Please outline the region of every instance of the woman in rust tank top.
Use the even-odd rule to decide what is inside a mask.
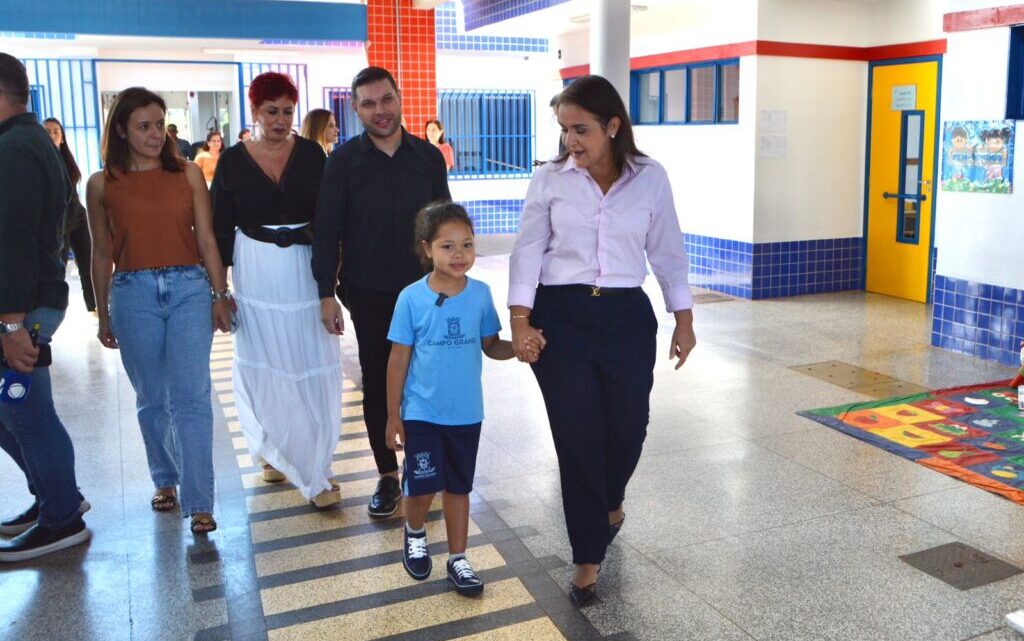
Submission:
[[[212,515],[214,498],[210,356],[214,328],[227,332],[231,327],[232,304],[213,231],[210,199],[201,169],[182,159],[165,131],[166,104],[158,95],[137,86],[120,92],[106,123],[103,145],[104,170],[90,177],[87,190],[89,224],[93,240],[92,273],[99,315],[99,339],[105,347],[118,350],[137,397],[137,412],[155,492],[150,505],[158,512],[174,509],[180,485],[181,515],[191,518],[191,531],[200,535],[217,529]]]

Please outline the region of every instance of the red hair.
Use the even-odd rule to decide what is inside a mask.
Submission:
[[[298,91],[296,86],[288,75],[275,72],[264,72],[252,80],[248,91],[249,100],[253,109],[258,108],[263,102],[276,100],[282,97],[286,97],[294,103],[298,103]]]

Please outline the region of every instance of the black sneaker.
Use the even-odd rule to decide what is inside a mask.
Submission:
[[[39,504],[37,499],[27,510],[20,515],[4,521],[0,521],[0,535],[9,537],[18,535],[28,530],[37,523],[39,512]],[[87,512],[91,509],[91,505],[79,494],[80,503],[79,512],[80,515]]]
[[[402,496],[402,491],[399,481],[395,478],[391,476],[382,476],[379,481],[375,492],[371,498],[368,507],[368,512],[371,517],[379,518],[391,516],[397,511],[398,504]]]
[[[0,562],[16,562],[28,560],[77,545],[86,542],[90,537],[90,532],[86,527],[84,521],[79,517],[72,525],[59,529],[49,529],[36,525],[8,542],[0,544]]]
[[[484,584],[475,572],[467,559],[463,557],[456,560],[450,559],[447,564],[447,570],[448,580],[452,583],[459,594],[465,596],[476,596],[481,594],[484,589]]]
[[[407,528],[403,528],[404,536],[403,565],[408,574],[416,580],[421,581],[426,579],[430,576],[432,569],[432,561],[428,550],[425,532],[418,534],[410,534]]]

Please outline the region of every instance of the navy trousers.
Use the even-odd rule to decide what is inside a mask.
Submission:
[[[532,326],[542,330],[549,344],[532,367],[544,398],[559,464],[564,513],[575,563],[601,563],[605,556],[608,537],[608,512],[620,508],[626,488],[639,460],[649,420],[649,406],[656,352],[657,321],[649,300],[640,288],[596,296],[578,288],[540,287],[532,314]]]

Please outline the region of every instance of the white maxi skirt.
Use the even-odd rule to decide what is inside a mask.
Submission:
[[[318,290],[311,271],[311,246],[295,245],[285,248],[251,239],[238,229],[235,237],[233,279],[237,308],[238,328],[235,334],[234,391],[240,424],[254,462],[258,463],[257,455],[288,477],[307,500],[331,487],[333,454],[339,439],[341,420],[342,369],[339,338],[327,333],[321,323]]]

